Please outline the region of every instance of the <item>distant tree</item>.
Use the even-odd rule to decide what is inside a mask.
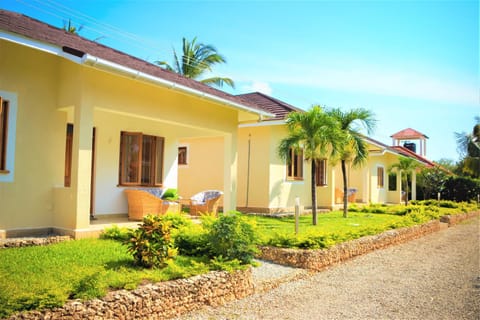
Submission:
[[[376,121],[371,111],[361,108],[344,112],[337,108],[326,111],[329,116],[336,120],[343,134],[344,140],[341,144],[341,149],[340,156],[343,181],[343,189],[344,193],[343,200],[343,217],[347,218],[348,212],[348,182],[346,168],[347,161],[352,161],[352,166],[357,167],[365,163],[368,158],[368,150],[366,141],[360,131],[362,127],[370,134],[374,129]]]
[[[405,198],[405,205],[409,204],[408,203],[409,186],[408,185],[408,176],[412,175],[415,170],[420,166],[418,162],[412,158],[401,156],[398,162],[390,166],[389,171],[392,172],[396,172],[401,174],[403,187],[401,188],[406,191]]]
[[[288,115],[286,121],[288,132],[288,136],[280,141],[278,149],[278,153],[281,158],[291,162],[291,150],[298,151],[303,150],[305,159],[311,161],[311,188],[312,210],[312,220],[313,225],[317,225],[317,212],[316,183],[316,162],[324,159],[337,156],[341,150],[340,142],[344,140],[343,133],[340,129],[336,120],[330,117],[320,106],[316,105],[306,112],[293,112]]]
[[[472,133],[454,133],[457,141],[457,149],[459,153],[462,158],[461,162],[459,163],[462,173],[475,178],[480,178],[480,117],[476,116],[475,119],[476,123],[473,128]]]
[[[445,187],[445,184],[449,176],[449,174],[443,170],[439,166],[435,166],[430,168],[423,168],[418,175],[417,186],[421,187],[425,199],[436,199],[438,194],[438,193],[442,193]]]
[[[202,43],[197,43],[197,38],[195,37],[191,42],[184,38],[183,37],[182,55],[180,59],[175,49],[173,49],[173,66],[164,61],[156,61],[157,64],[168,70],[182,75],[188,78],[199,80],[201,82],[211,86],[213,85],[221,87],[225,84],[233,88],[234,88],[234,83],[232,79],[224,77],[217,77],[201,78],[208,72],[212,72],[212,67],[217,64],[226,63],[226,59],[218,53],[216,48],[211,45],[206,45]]]
[[[77,27],[73,25],[72,21],[70,19],[67,21],[63,20],[63,28],[61,28],[69,33],[70,33],[78,35],[79,32],[83,29],[83,25],[80,25],[77,29]]]

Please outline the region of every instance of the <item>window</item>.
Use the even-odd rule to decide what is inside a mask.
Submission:
[[[327,184],[327,174],[326,176],[327,163],[326,159],[324,159],[316,161],[316,185],[319,186],[326,186]]]
[[[120,162],[120,178],[119,176],[120,185],[141,186],[162,186],[163,168],[164,138],[160,137],[131,132],[121,132]]]
[[[178,165],[187,165],[187,148],[186,146],[182,146],[178,148]]]
[[[396,191],[397,189],[397,175],[394,173],[390,173],[389,175],[388,190],[391,191]]]
[[[377,187],[379,188],[383,188],[384,186],[384,168],[382,167],[377,167]]]
[[[6,165],[7,144],[8,122],[9,103],[5,100],[0,97],[0,172],[8,172]]]
[[[73,128],[74,128],[73,124],[67,124],[66,131],[66,138],[65,159],[65,163],[64,182],[64,186],[66,187],[70,187],[71,185],[71,171],[72,157],[73,135]]]
[[[293,147],[290,151],[289,157],[290,161],[287,165],[287,180],[303,180],[303,150],[294,151]]]

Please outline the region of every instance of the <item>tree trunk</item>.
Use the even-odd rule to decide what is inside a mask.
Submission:
[[[345,160],[341,160],[341,164],[343,180],[343,193],[344,191],[343,198],[343,217],[346,218],[347,218],[348,214],[348,188],[347,179],[346,166],[346,162]]]
[[[312,207],[312,223],[313,225],[317,225],[318,218],[317,217],[317,208],[316,187],[316,161],[312,159],[311,172],[311,187]]]

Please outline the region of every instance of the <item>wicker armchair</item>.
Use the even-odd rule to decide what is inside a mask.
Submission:
[[[202,213],[208,213],[217,214],[218,204],[220,199],[223,194],[223,192],[216,190],[209,190],[198,193],[191,197],[190,202],[190,215],[199,215]]]
[[[128,216],[130,220],[142,220],[145,215],[152,214],[163,214],[163,201],[161,198],[143,190],[127,189],[129,190],[124,190],[127,195],[128,205]]]

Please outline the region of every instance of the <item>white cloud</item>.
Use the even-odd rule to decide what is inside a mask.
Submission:
[[[267,95],[272,95],[272,89],[269,84],[269,83],[261,81],[254,81],[250,83],[243,86],[242,85],[242,90],[246,92],[259,92],[263,93]]]
[[[447,74],[435,74],[435,71],[421,70],[409,68],[401,69],[397,67],[375,65],[375,64],[351,62],[347,65],[308,65],[276,62],[270,61],[254,71],[245,69],[236,77],[245,79],[247,74],[249,79],[261,79],[261,81],[255,81],[249,86],[249,90],[261,91],[261,86],[265,85],[267,91],[271,92],[270,84],[278,84],[322,88],[351,92],[360,92],[380,95],[413,98],[439,102],[473,105],[477,105],[479,101],[479,91],[477,79],[470,79],[457,75]]]

